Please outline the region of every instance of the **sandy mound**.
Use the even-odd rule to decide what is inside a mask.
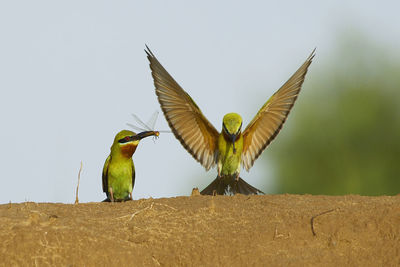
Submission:
[[[223,196],[212,197],[208,196],[182,197],[163,199],[146,199],[122,203],[90,203],[77,205],[44,203],[0,204],[0,227],[1,243],[0,254],[2,263],[6,265],[87,265],[119,265],[123,266],[160,265],[234,266],[255,265],[283,265],[287,266],[312,265],[328,266],[373,265],[387,266],[392,265],[400,265],[400,196],[384,197],[284,195],[248,196],[237,195],[233,197]]]

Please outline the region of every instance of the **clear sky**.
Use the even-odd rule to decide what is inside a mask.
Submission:
[[[146,121],[155,110],[160,110],[144,50],[146,43],[169,72],[192,97],[216,128],[220,131],[223,114],[233,111],[242,114],[245,126],[268,99],[304,61],[316,46],[317,54],[302,89],[307,90],[307,81],[311,80],[318,67],[332,59],[330,55],[342,33],[357,31],[397,53],[400,42],[400,5],[395,1],[197,1],[0,1],[0,114],[1,118],[0,147],[1,184],[0,203],[29,201],[70,203],[74,201],[79,165],[83,161],[79,198],[81,202],[100,201],[105,198],[101,184],[101,171],[114,137],[119,130],[130,128],[125,124],[135,122],[130,114],[134,113]],[[172,134],[163,134],[154,143],[150,137],[142,141],[133,157],[136,168],[136,183],[133,194],[135,199],[151,197],[155,198],[188,195],[193,187],[205,188],[216,176],[215,168],[207,173],[183,148]],[[259,159],[249,173],[242,171],[242,177],[256,187],[268,184],[271,174]],[[169,129],[161,113],[156,128]]]

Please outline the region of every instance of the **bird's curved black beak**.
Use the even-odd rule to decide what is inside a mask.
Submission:
[[[141,132],[134,136],[131,137],[135,138],[132,140],[140,140],[146,137],[153,136],[157,136],[160,134],[156,131],[143,131],[145,132]]]
[[[157,131],[145,131],[143,132],[142,132],[132,136],[126,136],[126,137],[119,140],[117,141],[120,143],[125,143],[137,140],[140,140],[146,137],[153,136],[159,137],[159,132]]]

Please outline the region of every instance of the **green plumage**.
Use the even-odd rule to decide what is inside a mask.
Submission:
[[[218,150],[219,154],[217,163],[218,165],[219,176],[230,176],[239,175],[240,169],[241,158],[243,147],[243,137],[240,132],[242,121],[242,119],[240,115],[236,113],[229,113],[224,116],[223,123],[223,128],[218,138]],[[234,149],[233,143],[229,135],[234,135],[237,133],[239,134],[235,138],[235,153],[233,147]]]
[[[111,147],[111,152],[104,164],[102,176],[103,186],[103,190],[107,195],[106,201],[123,201],[132,199],[132,192],[135,180],[135,170],[132,156],[140,140],[136,140],[121,144],[119,141],[124,138],[136,135],[133,131],[123,130],[117,134]]]
[[[118,159],[118,157],[115,158],[109,155],[104,166],[103,175],[103,180],[107,182],[106,192],[108,199],[111,199],[109,189],[111,186],[113,193],[113,197],[115,201],[129,200],[134,186],[135,178],[135,173],[134,164],[132,158],[126,159]]]

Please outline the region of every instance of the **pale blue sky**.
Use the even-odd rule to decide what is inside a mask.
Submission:
[[[101,171],[115,134],[133,120],[130,114],[135,113],[146,121],[155,110],[160,110],[144,51],[144,43],[149,46],[164,66],[193,98],[219,131],[224,113],[235,111],[241,114],[246,124],[275,91],[282,85],[317,46],[317,53],[303,88],[307,91],[307,81],[312,79],[318,68],[333,59],[329,55],[336,46],[341,33],[355,30],[396,53],[400,44],[400,32],[399,3],[387,0],[384,5],[375,1],[202,1],[194,3],[187,1],[0,1],[0,113],[2,125],[0,135],[2,180],[0,203],[28,201],[72,203],[74,199],[80,160],[84,163],[79,196],[82,202],[104,200],[101,184]],[[133,198],[164,197],[190,194],[191,188],[197,186],[203,188],[217,176],[215,168],[207,173],[183,148],[172,134],[164,134],[154,143],[150,138],[143,141],[134,155],[137,175]],[[241,176],[252,185],[260,187],[267,183],[273,189],[273,183],[267,181],[273,173],[263,166],[268,148],[249,173],[243,171]],[[161,129],[169,129],[162,114],[156,125]]]

